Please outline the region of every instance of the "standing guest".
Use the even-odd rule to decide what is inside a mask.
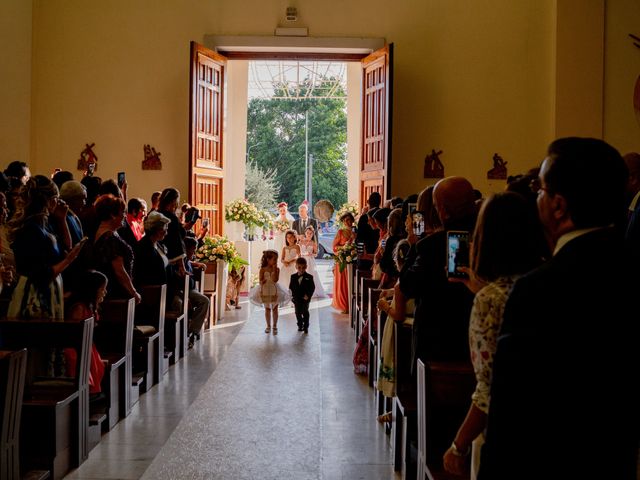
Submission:
[[[15,260],[14,253],[10,245],[8,238],[8,227],[9,211],[5,194],[0,191],[0,251],[1,259],[0,264],[4,267],[5,271],[8,269],[15,269]]]
[[[60,191],[62,187],[66,182],[74,180],[73,175],[73,173],[68,171],[58,171],[52,176],[52,180],[56,185]]]
[[[100,186],[102,182],[101,177],[89,176],[85,176],[80,182],[85,186],[87,194],[86,206],[79,215],[82,225],[83,231],[88,238],[93,238],[98,227],[98,222],[96,218],[94,203],[99,195]]]
[[[348,297],[348,272],[346,268],[341,272],[337,261],[334,266],[334,279],[332,307],[344,313],[349,313],[349,306],[350,300]],[[353,227],[355,220],[353,216],[350,212],[345,212],[339,219],[343,226],[338,231],[333,242],[333,251],[335,255],[339,248],[354,241],[355,237]]]
[[[302,331],[306,334],[308,333],[309,321],[310,316],[309,311],[309,305],[315,289],[315,283],[312,275],[306,273],[307,261],[304,257],[300,257],[295,260],[296,273],[290,275],[289,289],[291,292],[291,297],[295,307],[295,313],[297,321],[298,331]]]
[[[37,175],[28,180],[23,190],[22,207],[10,222],[9,237],[15,257],[18,281],[12,297],[7,316],[11,318],[43,318],[62,319],[64,316],[62,272],[77,258],[85,241],[78,242],[65,256],[65,251],[49,227],[49,217],[59,206],[58,189],[50,179],[44,176]]]
[[[4,172],[7,177],[13,177],[18,179],[22,185],[26,185],[27,181],[31,178],[31,174],[30,170],[28,166],[25,162],[17,161],[12,161],[7,167]]]
[[[399,241],[406,237],[406,234],[402,220],[402,210],[397,208],[389,213],[387,220],[387,239],[380,260],[380,268],[382,272],[379,288],[384,289],[392,288],[395,284],[399,274],[394,258],[395,248]]]
[[[145,233],[143,222],[147,212],[147,203],[141,198],[136,198],[134,197],[129,200],[127,204],[127,214],[125,219],[125,223],[118,231],[118,233],[122,239],[126,241],[132,248],[135,248],[136,243],[139,242]]]
[[[474,231],[477,212],[472,184],[463,177],[447,177],[436,184],[433,190],[433,201],[440,220],[444,228],[422,238],[416,245],[416,255],[412,265],[405,269],[400,276],[400,287],[406,298],[414,298],[416,303],[412,336],[412,355],[411,366],[415,369],[416,360],[465,361],[469,359],[468,332],[469,318],[473,300],[473,294],[461,284],[448,282],[445,271],[446,259],[446,230]]]
[[[109,285],[108,298],[125,299],[134,298],[137,304],[142,299],[133,284],[132,276],[133,272],[133,252],[130,246],[118,235],[117,231],[121,226],[124,218],[125,204],[123,200],[110,194],[99,196],[95,203],[96,218],[99,223],[92,245],[92,262],[95,269],[100,271],[108,277]]]
[[[382,271],[380,263],[382,259],[388,236],[388,218],[391,211],[390,209],[385,207],[377,210],[373,215],[373,219],[379,234],[378,244],[375,252],[373,258],[372,275],[372,279],[377,280],[382,280]]]
[[[486,438],[482,451],[479,476],[480,480],[509,479],[576,478],[636,479],[640,402],[637,380],[640,376],[636,298],[639,288],[637,274],[624,259],[624,241],[622,233],[616,226],[628,205],[624,197],[628,173],[623,159],[615,149],[601,140],[588,138],[561,138],[551,144],[539,174],[538,213],[554,255],[547,263],[521,278],[515,283],[505,307],[494,363]]]
[[[157,210],[159,205],[160,199],[162,192],[160,191],[154,191],[151,197],[151,209],[148,211],[151,212]]]
[[[81,321],[93,316],[97,328],[99,324],[99,308],[106,295],[108,281],[105,275],[95,270],[88,270],[80,274],[75,288],[65,303],[65,319],[72,321]],[[92,343],[89,379],[89,393],[95,395],[101,393],[101,383],[106,368],[94,342]],[[75,349],[69,347],[65,352],[67,371],[76,375],[77,363],[77,353]]]
[[[308,208],[308,201],[305,200],[299,207],[298,211],[299,213],[299,219],[295,220],[293,223],[292,229],[297,233],[299,240],[303,239],[305,234],[306,229],[308,226],[312,226],[315,232],[314,237],[315,241],[318,242],[317,235],[318,228],[317,221],[309,216]]]
[[[470,275],[468,279],[453,279],[449,281],[462,281],[475,295],[469,323],[469,342],[472,362],[477,383],[467,415],[454,438],[451,447],[445,452],[443,462],[444,468],[451,473],[461,475],[465,472],[467,464],[467,453],[471,452],[472,479],[476,478],[479,465],[480,449],[483,442],[489,403],[493,360],[502,322],[504,307],[512,287],[517,278],[541,264],[546,248],[543,232],[536,210],[523,196],[509,191],[491,196],[482,206],[473,236],[470,268],[460,267]]]
[[[357,224],[357,233],[355,243],[362,245],[361,249],[362,253],[359,252],[357,263],[358,269],[365,270],[369,270],[372,265],[373,255],[378,245],[379,235],[377,231],[369,225],[369,218],[367,213],[380,207],[381,201],[381,196],[379,192],[372,192],[367,201],[367,205],[362,211]]]
[[[84,236],[82,225],[79,216],[82,212],[86,204],[87,195],[85,187],[80,182],[73,180],[65,182],[60,191],[60,196],[66,203],[69,207],[66,218],[66,222],[68,226],[72,244],[73,245],[77,244]]]

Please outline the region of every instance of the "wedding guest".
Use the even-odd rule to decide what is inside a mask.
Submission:
[[[381,197],[379,192],[372,192],[367,201],[367,205],[362,211],[359,219],[357,225],[356,244],[362,244],[362,253],[360,254],[357,261],[358,269],[367,270],[371,268],[374,254],[378,246],[379,234],[369,223],[369,216],[366,214],[374,209],[379,208],[381,201]]]
[[[66,218],[67,223],[71,237],[71,241],[73,245],[77,244],[84,236],[82,225],[79,217],[86,204],[87,195],[85,187],[79,181],[71,180],[64,183],[60,191],[60,197],[66,202],[69,207]]]
[[[169,262],[164,247],[161,242],[166,237],[170,220],[161,213],[155,211],[148,214],[144,220],[144,228],[145,234],[134,246],[134,254],[135,259],[133,273],[133,277],[134,283],[138,289],[146,285],[157,285],[168,284],[171,273],[169,266]]]
[[[402,210],[397,208],[389,213],[387,220],[387,231],[388,233],[385,245],[380,260],[380,268],[382,272],[382,277],[380,283],[379,288],[383,289],[392,288],[395,284],[399,274],[394,259],[395,248],[399,241],[406,237],[406,234],[402,220]]]
[[[91,254],[94,268],[107,276],[109,284],[108,298],[134,298],[136,303],[140,303],[141,298],[133,283],[132,277],[133,273],[133,252],[130,246],[118,235],[117,231],[121,226],[124,218],[125,204],[122,199],[110,194],[99,196],[95,203],[96,218],[99,223],[93,242]]]
[[[349,306],[350,300],[348,297],[348,273],[346,268],[341,272],[337,261],[334,266],[334,278],[332,306],[344,314],[349,313]],[[342,224],[335,237],[333,243],[333,250],[334,254],[338,254],[338,249],[343,246],[354,241],[355,237],[353,227],[355,220],[353,216],[350,212],[346,212],[338,219]]]
[[[180,199],[180,192],[174,188],[165,188],[161,195],[158,206],[158,211],[170,220],[167,233],[162,243],[165,247],[169,262],[177,267],[179,275],[183,277],[186,273],[184,266],[184,259],[186,255],[186,251],[184,243],[184,239],[186,235],[186,231],[176,214]]]
[[[147,203],[141,198],[136,198],[134,197],[129,200],[127,204],[127,213],[124,225],[118,229],[118,233],[123,240],[124,240],[134,249],[136,244],[141,240],[145,233],[143,222],[147,212]]]
[[[56,185],[60,191],[62,187],[66,182],[74,180],[73,175],[73,173],[68,171],[58,171],[52,176],[52,180]]]
[[[188,333],[189,339],[188,344],[188,348],[193,348],[196,339],[200,339],[200,333],[209,312],[210,306],[210,301],[208,297],[200,293],[196,288],[193,276],[195,267],[202,270],[206,269],[206,265],[192,260],[198,247],[198,243],[196,239],[192,237],[185,237],[185,244],[186,250],[185,269],[189,275],[188,312]]]
[[[24,187],[21,206],[9,225],[9,238],[15,257],[18,281],[12,297],[7,316],[11,318],[28,318],[37,317],[59,319],[64,317],[62,272],[77,258],[84,243],[80,242],[65,254],[64,248],[57,239],[49,225],[49,217],[57,208],[60,212],[58,189],[50,179],[44,176],[37,175],[28,179]]]
[[[28,166],[25,162],[17,161],[12,161],[7,167],[4,172],[7,177],[13,177],[19,179],[22,185],[25,185],[31,176],[30,170]]]
[[[163,192],[159,191],[154,191],[151,197],[151,209],[148,211],[151,212],[157,210],[159,205],[160,198]]]

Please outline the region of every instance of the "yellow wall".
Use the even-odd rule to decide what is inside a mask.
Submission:
[[[30,103],[31,89],[31,46],[32,24],[32,5],[30,0],[1,0],[0,5],[0,141],[0,170],[4,169],[9,162],[16,160],[30,162],[29,140],[30,136],[31,107]]]
[[[442,149],[447,175],[466,175],[483,191],[502,189],[503,182],[488,183],[485,176],[496,151],[508,161],[509,173],[517,173],[539,163],[555,131],[556,97],[556,5],[568,0],[404,0],[396,3],[385,0],[328,0],[321,2],[298,2],[299,23],[308,27],[311,36],[383,37],[395,44],[395,76],[393,134],[393,193],[402,195],[418,191],[428,183],[422,176],[424,156],[433,148]],[[127,171],[131,194],[148,197],[152,191],[172,183],[186,194],[188,151],[188,90],[189,40],[202,41],[204,35],[271,35],[276,26],[283,23],[284,11],[290,2],[275,0],[162,0],[34,0],[34,21],[31,159],[36,171],[48,172],[55,167],[72,169],[85,142],[95,142],[102,177],[112,176],[119,170]],[[638,65],[638,51],[627,42],[626,34],[639,24],[636,0],[610,0],[607,5],[604,113],[605,138],[637,148],[637,124],[632,124],[631,96]],[[162,155],[164,171],[141,173],[142,144],[151,143]],[[22,102],[11,107],[20,118]],[[22,39],[27,34],[19,29],[13,37]],[[13,60],[21,57],[12,51]]]
[[[640,75],[640,49],[636,48],[627,34],[632,33],[640,38],[640,3],[636,0],[606,0],[606,25],[604,103],[604,139],[619,149],[622,154],[632,151],[640,152],[640,124],[634,113],[633,104],[633,92],[636,81]]]

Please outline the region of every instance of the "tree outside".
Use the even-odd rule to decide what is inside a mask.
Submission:
[[[307,199],[312,207],[320,199],[327,199],[337,208],[347,201],[346,129],[347,121],[346,98],[324,98],[318,99],[304,98],[305,87],[309,85],[308,81],[301,89],[299,98],[250,99],[248,107],[247,160],[262,172],[276,171],[274,178],[280,189],[276,193],[277,201],[284,201],[295,207],[304,201],[305,155],[305,116],[308,115],[308,151],[313,160],[312,199]],[[274,91],[275,97],[284,97],[284,90],[276,87]]]

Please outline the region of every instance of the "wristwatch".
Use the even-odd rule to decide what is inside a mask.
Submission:
[[[457,447],[455,443],[455,441],[453,441],[450,448],[453,455],[460,457],[466,457],[470,452],[471,447],[467,447],[467,449],[463,452],[460,451]]]

